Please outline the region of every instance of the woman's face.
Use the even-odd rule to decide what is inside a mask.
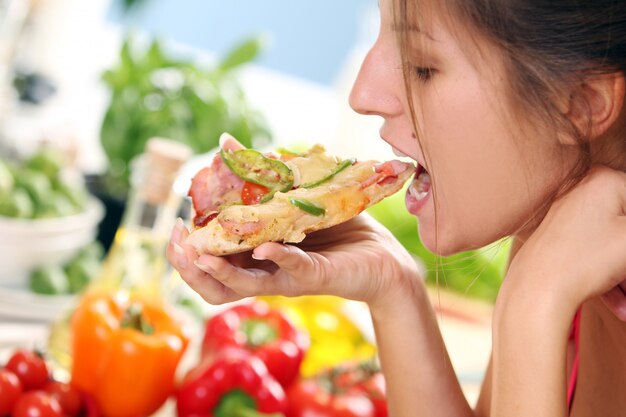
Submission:
[[[350,104],[357,112],[383,116],[384,122],[380,130],[381,137],[394,148],[415,160],[419,165],[416,177],[410,185],[406,196],[407,209],[419,218],[419,232],[423,243],[431,250],[444,255],[483,246],[523,227],[565,177],[574,157],[563,152],[553,131],[530,121],[524,114],[515,113],[507,100],[506,72],[494,49],[459,30],[453,30],[433,13],[424,16],[425,26],[419,31],[412,27],[401,29],[394,27],[390,0],[380,1],[381,29],[378,37],[364,61],[350,97]],[[408,30],[411,41],[408,57],[413,88],[412,94],[418,131],[416,138],[406,93],[396,30]]]

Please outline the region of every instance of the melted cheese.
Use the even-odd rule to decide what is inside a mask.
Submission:
[[[222,211],[220,214],[221,219],[225,221],[230,221],[240,223],[259,222],[259,209],[255,206],[235,205],[237,206],[230,206]]]
[[[298,184],[293,183],[296,186],[313,182],[320,180],[331,174],[339,162],[338,159],[327,154],[322,146],[316,145],[303,157],[297,157],[285,162],[294,172],[294,177],[299,179]]]

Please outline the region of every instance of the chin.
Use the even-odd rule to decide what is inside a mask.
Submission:
[[[439,256],[450,256],[465,251],[478,248],[479,246],[469,244],[458,236],[458,234],[448,232],[444,230],[439,230],[439,232],[436,236],[434,227],[424,227],[418,226],[419,236],[422,244],[431,252]]]
[[[440,232],[436,238],[434,230],[429,230],[429,227],[419,227],[418,225],[419,237],[422,244],[431,252],[437,255],[442,256],[447,256],[452,255],[461,251],[460,249],[456,249],[455,245],[452,245],[449,239],[444,238]]]

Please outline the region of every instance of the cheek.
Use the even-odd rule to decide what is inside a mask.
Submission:
[[[426,123],[422,124],[424,145],[433,178],[436,207],[432,204],[432,214],[420,219],[420,233],[425,245],[443,255],[483,246],[512,232],[532,210],[529,186],[527,159],[518,139],[505,119],[497,114],[497,103],[482,92],[487,88],[471,80],[463,79],[456,83],[450,83],[447,89],[443,86],[432,91],[432,96],[424,98],[423,115]]]

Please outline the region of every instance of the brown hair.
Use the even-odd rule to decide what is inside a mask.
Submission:
[[[578,130],[558,109],[555,99],[575,83],[593,74],[604,74],[618,71],[626,72],[626,0],[444,0],[432,0],[429,5],[445,10],[454,22],[461,22],[479,37],[486,39],[501,51],[510,84],[510,102],[524,107],[524,111],[559,129],[568,129],[579,144],[580,157],[578,163],[560,189],[555,192],[555,196],[576,184],[587,173],[592,161],[588,132]],[[400,27],[421,26],[419,7],[425,6],[423,1],[413,0],[394,0],[394,15],[395,25]],[[411,98],[412,85],[407,58],[410,45],[407,31],[398,31],[400,50],[404,61],[405,83],[411,114],[415,117],[415,110]]]

